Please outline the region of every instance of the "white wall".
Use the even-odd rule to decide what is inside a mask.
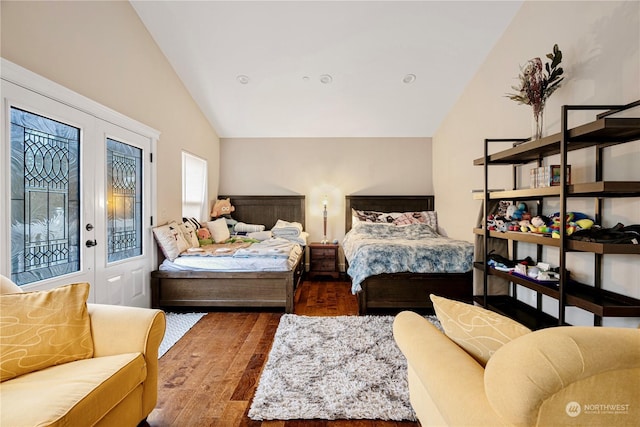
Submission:
[[[208,160],[210,196],[214,198],[218,185],[219,141],[215,131],[203,115],[146,29],[129,3],[125,1],[90,2],[86,1],[59,1],[39,2],[1,1],[1,51],[2,57],[149,126],[161,132],[156,155],[158,177],[157,224],[181,217],[181,150],[186,150]]]
[[[640,99],[640,1],[617,2],[548,2],[526,1],[521,9],[433,137],[434,181],[436,200],[441,200],[445,194],[456,202],[438,206],[439,222],[451,236],[469,240],[481,202],[472,200],[470,191],[483,185],[482,167],[472,167],[473,160],[482,156],[484,138],[530,137],[531,108],[514,102],[504,96],[516,81],[520,66],[532,57],[539,56],[546,62],[545,56],[556,42],[563,53],[563,66],[566,76],[563,86],[551,97],[546,109],[545,120],[548,134],[560,130],[560,106],[566,104],[624,104]],[[640,298],[640,264],[637,257],[610,256],[605,264],[604,287]],[[640,143],[634,143],[607,149],[605,173],[607,179],[640,180]],[[635,198],[628,200],[608,200],[605,209],[606,226],[612,226],[618,221],[628,224],[640,223],[640,200]],[[574,182],[593,180],[592,151],[570,155]],[[592,280],[593,258],[589,255],[571,255],[572,272],[587,283]],[[510,170],[507,166],[502,172],[493,173],[489,187],[504,188],[510,184]],[[570,308],[568,322],[590,324],[590,316]],[[576,200],[568,208],[588,213],[593,205],[591,200]],[[609,319],[605,323],[638,326],[638,319]],[[573,125],[586,118],[576,115]],[[553,314],[553,302],[549,300],[547,305]],[[548,260],[557,259],[551,252]]]
[[[329,240],[342,239],[344,232],[344,196],[353,194],[370,195],[387,195],[391,194],[422,195],[433,194],[431,142],[430,138],[316,138],[228,139],[222,138],[220,147],[221,171],[219,194],[242,195],[274,195],[301,194],[306,196],[306,228],[313,242],[322,239],[323,233],[321,200],[324,195],[328,196],[328,228],[327,233]],[[436,198],[436,209],[440,205]]]

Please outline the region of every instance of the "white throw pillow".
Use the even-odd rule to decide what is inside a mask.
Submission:
[[[190,247],[183,235],[178,225],[174,220],[171,223],[154,228],[153,231],[155,237],[165,257],[171,261],[175,260],[179,254]]]
[[[214,221],[207,222],[207,226],[215,243],[222,243],[230,238],[230,233],[225,218],[220,218]]]
[[[194,226],[192,222],[186,221],[178,225],[180,230],[189,246],[190,247],[199,247],[199,242],[197,234],[197,230]]]

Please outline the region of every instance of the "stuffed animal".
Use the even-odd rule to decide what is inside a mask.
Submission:
[[[526,203],[521,202],[517,205],[508,205],[506,213],[505,218],[512,221],[529,220],[531,219],[531,215],[528,213],[527,208],[528,210]]]
[[[235,211],[235,207],[231,205],[230,198],[225,199],[218,199],[214,204],[211,213],[211,218],[216,218],[222,216],[229,215]]]
[[[208,228],[199,228],[197,231],[197,236],[199,240],[211,239],[211,234]]]

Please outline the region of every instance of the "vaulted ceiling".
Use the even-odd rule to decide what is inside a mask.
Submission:
[[[427,137],[432,135],[511,21],[523,1],[181,1],[130,1],[140,18],[220,137]]]

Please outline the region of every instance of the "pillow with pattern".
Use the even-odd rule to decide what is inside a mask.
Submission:
[[[153,234],[165,257],[171,261],[173,261],[178,257],[180,253],[188,249],[191,245],[184,237],[179,225],[174,221],[173,221],[165,225],[153,228]]]
[[[457,301],[451,300],[431,294],[430,297],[437,317],[446,335],[474,358],[484,367],[492,355],[505,344],[516,338],[531,332],[531,330],[511,319],[481,307]]]
[[[93,341],[91,333],[91,325],[86,303],[90,287],[89,283],[79,283],[59,287],[46,291],[25,292],[0,295],[0,378],[1,382],[27,373],[44,369],[48,367],[93,357]]]
[[[178,225],[180,230],[185,240],[189,245],[189,247],[199,247],[199,242],[197,232],[198,228],[195,227],[193,221],[184,221]]]
[[[388,213],[376,211],[358,210],[352,209],[352,223],[354,224],[358,222],[377,223],[385,223],[400,226],[412,224],[427,224],[436,231],[438,230],[437,217],[436,211],[397,212],[390,212]]]

